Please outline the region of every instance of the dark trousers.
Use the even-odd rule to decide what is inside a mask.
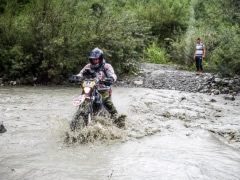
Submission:
[[[106,108],[107,111],[111,114],[116,114],[117,112],[117,111],[111,99],[111,97],[109,93],[109,91],[103,91],[99,92],[101,93],[103,99],[103,103]]]
[[[195,56],[196,65],[197,71],[203,71],[202,62],[202,56]]]

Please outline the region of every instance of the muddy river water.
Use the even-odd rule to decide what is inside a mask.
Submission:
[[[106,126],[99,124],[89,129],[90,133],[97,133],[102,134],[102,138],[90,143],[73,142],[66,142],[66,134],[75,135],[70,133],[69,124],[76,109],[72,105],[72,101],[79,93],[79,89],[70,87],[0,87],[0,119],[8,131],[0,135],[0,180],[96,180],[100,179],[107,180],[124,180],[128,179],[135,180],[147,179],[158,180],[190,180],[194,179],[203,180],[240,180],[240,96],[236,97],[235,101],[224,100],[222,96],[213,96],[195,93],[188,93],[171,90],[155,90],[139,88],[113,88],[113,101],[120,114],[127,115],[125,128],[119,129],[114,126]]]

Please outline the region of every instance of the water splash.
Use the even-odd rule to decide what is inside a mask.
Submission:
[[[70,144],[74,144],[78,143],[81,144],[85,144],[97,142],[110,143],[108,142],[119,140],[123,140],[126,136],[124,129],[121,129],[123,124],[125,125],[125,120],[126,119],[122,118],[127,116],[120,116],[116,122],[113,122],[111,119],[102,117],[95,117],[90,126],[80,128],[75,131],[71,131],[70,128],[65,132],[64,139],[65,143]]]

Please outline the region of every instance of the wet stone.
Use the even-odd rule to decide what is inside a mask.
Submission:
[[[229,100],[234,101],[235,99],[233,95],[228,95],[224,96],[225,101],[226,100]]]
[[[204,89],[199,92],[203,93],[208,93],[208,89]]]
[[[220,91],[215,89],[212,89],[211,92],[215,95],[219,95],[220,93]]]
[[[221,79],[220,78],[216,78],[215,77],[214,82],[219,83],[221,82]]]
[[[210,102],[218,102],[214,99],[211,99]]]
[[[221,93],[226,94],[230,93],[229,92],[229,87],[225,87],[227,88],[223,88],[221,91]]]
[[[186,100],[186,97],[181,97],[181,101]]]
[[[134,84],[137,85],[143,85],[143,81],[134,81]]]
[[[7,131],[2,122],[0,125],[0,133],[5,133]]]

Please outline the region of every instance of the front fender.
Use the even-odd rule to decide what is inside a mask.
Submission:
[[[86,97],[84,94],[79,96],[75,98],[74,98],[73,102],[73,106],[79,106],[80,105],[85,101]]]

